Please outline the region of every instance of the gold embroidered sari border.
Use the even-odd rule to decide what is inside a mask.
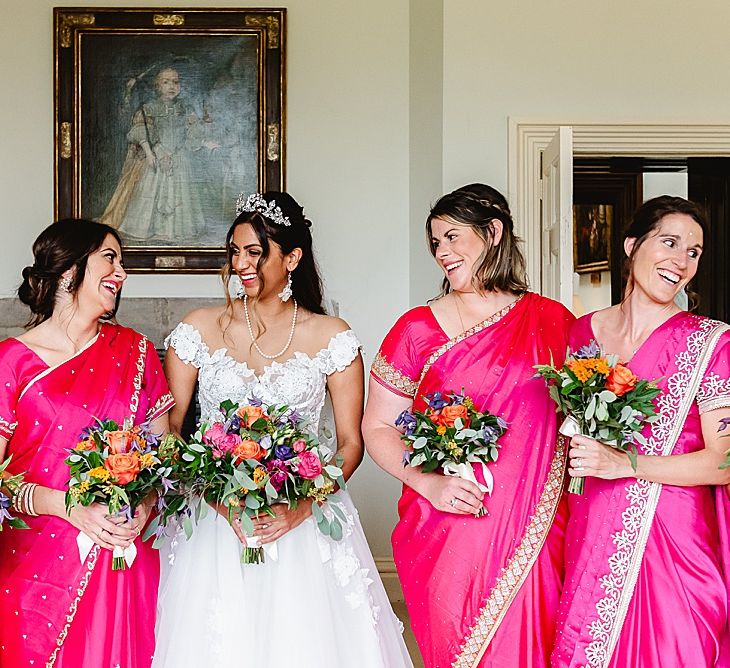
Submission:
[[[521,541],[515,550],[507,566],[503,569],[471,628],[467,634],[457,657],[452,664],[452,668],[476,668],[519,590],[524,583],[543,547],[549,531],[552,525],[563,490],[563,482],[566,459],[566,439],[560,435],[557,440],[555,453],[543,489],[534,512],[527,525]]]
[[[429,356],[422,370],[417,386],[419,386],[429,369],[441,356],[466,339],[484,330],[497,323],[509,313],[521,300],[526,292],[517,297],[514,301],[498,311],[488,318],[480,322],[458,335],[453,337],[443,344]]]
[[[378,351],[371,367],[371,373],[386,385],[411,398],[415,397],[418,386],[417,382],[409,378],[397,369]]]
[[[96,565],[100,550],[100,545],[94,545],[87,560],[85,569],[77,588],[76,596],[70,606],[68,614],[66,616],[66,623],[58,636],[55,647],[46,664],[46,668],[53,668],[58,657],[58,655],[67,637],[69,630],[77,612],[78,606],[85,593],[87,587]]]

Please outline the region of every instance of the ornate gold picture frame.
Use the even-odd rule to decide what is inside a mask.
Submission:
[[[224,261],[223,242],[226,231],[235,217],[235,200],[239,193],[285,188],[285,9],[218,9],[54,8],[55,98],[55,218],[83,217],[108,223],[118,230],[124,242],[126,269],[136,272],[215,273]]]

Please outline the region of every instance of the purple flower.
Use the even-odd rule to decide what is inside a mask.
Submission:
[[[11,507],[11,500],[4,494],[0,492],[0,527],[6,518],[9,520],[13,518],[7,510]]]
[[[288,415],[288,419],[291,424],[295,426],[303,420],[303,415],[294,408]]]
[[[276,459],[285,461],[292,458],[295,454],[292,448],[288,445],[284,444],[274,446],[274,456]]]
[[[250,399],[249,397],[247,404],[253,406],[258,407],[262,406],[263,402],[254,395],[251,395]]]
[[[595,340],[591,340],[589,344],[583,346],[573,353],[573,357],[577,359],[584,359],[595,358],[600,357],[601,350],[599,344]]]
[[[481,438],[486,442],[490,442],[496,439],[499,435],[498,430],[491,426],[485,426],[481,431]]]
[[[413,434],[417,425],[417,420],[410,410],[407,409],[402,411],[396,420],[395,425],[404,429],[405,436]]]
[[[411,451],[409,450],[404,450],[402,454],[402,463],[404,467],[408,465],[410,463],[411,455]]]
[[[238,434],[240,430],[241,424],[241,419],[236,413],[226,422],[224,426],[226,433],[231,434]]]
[[[730,426],[730,417],[728,417],[720,419],[720,426],[718,429],[718,433],[723,431]]]
[[[499,427],[504,431],[506,430],[508,426],[505,420],[499,416],[496,416],[496,420]]]
[[[267,451],[271,449],[272,443],[271,436],[267,434],[263,436],[262,436],[260,440],[259,439],[259,444],[261,448]]]
[[[444,400],[442,393],[438,391],[424,396],[429,406],[433,410],[440,410],[448,405],[448,401]]]
[[[462,390],[462,394],[454,392],[454,393],[448,395],[448,396],[452,403],[452,405],[462,405],[464,402],[466,397]]]

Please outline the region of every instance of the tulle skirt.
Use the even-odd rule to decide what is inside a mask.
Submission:
[[[189,542],[181,533],[161,550],[162,567],[153,668],[247,668],[280,668],[294,664],[302,668],[399,668],[412,666],[402,635],[402,625],[393,612],[377,572],[356,511],[347,492],[340,491],[335,498],[349,520],[341,542],[322,536],[311,517],[277,541],[277,559],[267,556],[263,564],[240,564],[241,545],[225,519],[211,510],[196,526]]]

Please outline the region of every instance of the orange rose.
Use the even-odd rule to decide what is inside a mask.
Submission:
[[[234,456],[237,460],[252,459],[259,461],[264,457],[265,452],[256,441],[249,439],[244,439],[232,450]]]
[[[255,421],[265,416],[263,408],[260,406],[247,406],[249,405],[240,407],[237,411],[237,415],[241,418],[242,424],[245,428],[250,428]]]
[[[110,450],[112,453],[117,454],[129,452],[131,448],[133,440],[132,434],[127,430],[118,430],[106,432],[106,438],[109,444]]]
[[[634,389],[639,379],[622,363],[618,363],[610,372],[607,378],[606,384],[606,388],[618,396],[622,396]]]
[[[454,427],[454,423],[457,418],[461,418],[464,427],[468,427],[470,423],[470,420],[468,416],[468,410],[466,406],[462,404],[456,405],[446,406],[442,409],[440,414],[435,421],[437,424],[442,425],[448,428]]]
[[[104,462],[104,466],[115,479],[118,484],[125,485],[135,480],[140,470],[140,459],[133,454],[127,453],[111,454]]]

